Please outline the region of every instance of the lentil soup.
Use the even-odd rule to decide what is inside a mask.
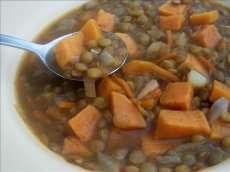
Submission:
[[[36,43],[46,43],[65,34],[78,31],[90,20],[95,20],[101,30],[113,32],[123,40],[127,48],[128,58],[123,67],[113,75],[102,78],[96,81],[96,97],[85,96],[85,88],[82,82],[66,80],[51,73],[34,55],[27,53],[18,69],[15,85],[19,105],[23,110],[23,118],[33,132],[45,146],[61,156],[70,163],[92,171],[119,172],[160,172],[173,171],[178,172],[197,171],[220,163],[230,157],[230,13],[230,8],[213,1],[185,0],[137,1],[122,0],[116,1],[101,0],[87,2],[79,8],[71,11],[54,22],[36,38]],[[119,49],[108,40],[93,40],[84,42],[86,49],[81,58],[84,65],[71,64],[75,72],[87,68],[88,61],[100,57],[105,50],[112,54],[121,53]],[[106,62],[110,57],[106,56]]]

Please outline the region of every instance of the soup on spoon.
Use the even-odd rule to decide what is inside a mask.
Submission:
[[[96,97],[95,84],[95,80],[113,73],[119,69],[125,62],[127,57],[127,52],[125,44],[119,36],[110,32],[101,31],[96,21],[90,18],[85,24],[79,32],[68,34],[54,40],[47,44],[43,45],[36,44],[11,37],[5,35],[1,35],[1,39],[0,44],[6,45],[31,51],[37,54],[46,66],[54,73],[66,79],[74,80],[79,81],[83,81],[86,90],[85,94],[90,97]]]

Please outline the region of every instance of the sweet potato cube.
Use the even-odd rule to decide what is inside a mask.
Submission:
[[[141,100],[141,105],[143,108],[152,109],[155,105],[156,104],[154,99],[152,97],[151,99],[147,99]]]
[[[127,34],[125,33],[116,33],[116,35],[118,35],[125,43],[127,48],[128,54],[128,55],[132,56],[133,54],[134,56],[137,51],[138,47],[134,40]]]
[[[107,31],[112,32],[114,28],[115,20],[115,15],[111,13],[107,12],[106,12],[102,9],[100,9],[95,18],[99,26],[103,31]]]
[[[215,140],[219,140],[224,138],[225,137],[229,137],[230,135],[230,124],[228,123],[223,123],[218,121],[214,121],[211,126],[211,132],[209,137],[211,138],[209,139]]]
[[[211,24],[217,21],[219,17],[219,13],[218,10],[214,10],[209,12],[198,13],[191,15],[189,19],[191,24],[194,25],[204,25]]]
[[[183,25],[184,21],[185,20],[183,15],[175,15],[171,16],[159,16],[159,20],[160,28],[163,30],[169,30],[176,31],[180,30]]]
[[[193,88],[191,83],[187,82],[176,82],[174,83],[169,83],[167,86],[160,99],[160,104],[165,107],[170,109],[183,110],[188,110],[192,107],[191,106],[193,95]]]
[[[82,110],[68,122],[73,131],[78,138],[83,142],[87,142],[91,140],[94,135],[94,134],[96,131],[97,124],[101,117],[101,113],[93,106],[91,105],[89,105]]]
[[[213,102],[218,99],[222,97],[225,97],[230,103],[230,88],[228,87],[224,84],[216,80],[214,80],[212,89],[211,94],[209,98],[209,100]]]
[[[207,25],[203,27],[204,28],[200,30],[202,31],[197,32],[193,37],[194,42],[199,45],[203,47],[211,48],[215,48],[215,47],[222,38],[217,29],[214,25]]]
[[[54,52],[56,61],[58,66],[63,69],[64,68],[72,63],[74,59],[75,58],[81,54],[83,52],[84,48],[83,39],[84,41],[84,36],[81,32],[77,34],[75,34],[72,36],[70,36],[59,42],[54,48]]]
[[[187,6],[186,4],[174,4],[170,1],[172,0],[168,0],[166,3],[159,7],[159,14],[165,16],[170,16],[174,15],[183,14]]]
[[[186,71],[187,69],[194,70],[200,73],[206,77],[208,76],[208,73],[206,69],[201,64],[193,55],[189,54],[187,54],[187,56],[183,63],[178,67],[178,70],[182,72]]]
[[[93,19],[88,20],[86,23],[85,23],[81,29],[81,31],[84,35],[85,36],[85,40],[86,42],[90,40],[100,40],[98,39],[102,38],[102,33],[100,27],[99,27],[97,22]]]
[[[92,156],[92,152],[82,143],[76,138],[74,137],[68,137],[64,139],[64,143],[62,151],[63,156],[64,155],[78,155],[84,157],[88,157]]]
[[[147,126],[145,121],[143,117],[140,113],[135,106],[126,96],[116,92],[112,92],[111,97],[111,108],[113,115],[113,123],[116,128],[121,129],[139,129],[144,128]]]
[[[210,127],[206,118],[202,111],[198,110],[192,111],[181,111],[165,110],[161,110],[158,116],[156,128],[155,133],[155,137],[158,139],[162,139],[173,138],[190,136],[196,134],[202,134],[209,135],[210,133]]]
[[[115,82],[114,80],[109,77],[105,77],[100,83],[98,87],[98,92],[97,90],[98,96],[102,97],[106,99],[109,99],[112,92],[115,91],[120,92],[124,92],[122,87]]]
[[[156,160],[156,156],[157,157],[164,154],[169,150],[183,142],[183,140],[181,139],[167,139],[159,140],[155,139],[152,135],[146,135],[142,137],[141,140],[142,149],[146,157],[150,160]]]

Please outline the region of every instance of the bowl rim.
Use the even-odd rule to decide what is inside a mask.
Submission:
[[[1,84],[1,104],[0,102],[1,115],[1,170],[6,171],[16,171],[20,170],[25,171],[77,171],[87,171],[66,162],[58,155],[54,153],[41,144],[35,135],[30,130],[19,115],[15,108],[16,101],[14,93],[14,82],[18,65],[20,58],[15,59],[11,58],[15,56],[21,57],[24,51],[1,46]],[[1,3],[1,33],[7,34],[29,40],[34,40],[41,31],[49,24],[57,18],[58,18],[71,8],[75,8],[86,0],[79,0],[77,1],[3,1]],[[211,168],[207,168],[203,171],[213,172],[230,170],[230,159],[229,159]],[[16,128],[15,134],[14,138],[8,136],[12,130],[8,130],[9,127]],[[22,150],[25,145],[29,152],[26,153]],[[30,152],[36,155],[36,159],[31,158]],[[47,10],[47,17],[43,12]],[[31,28],[27,27],[29,22]],[[24,156],[27,159],[20,158]],[[24,10],[26,6],[27,10]],[[39,164],[36,160],[39,160]],[[22,17],[27,17],[26,19]]]

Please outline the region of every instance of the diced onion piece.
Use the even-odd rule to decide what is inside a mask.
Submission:
[[[203,87],[205,86],[207,82],[207,78],[198,72],[194,70],[191,70],[188,74],[187,80],[194,86],[192,87],[200,88],[198,87]]]
[[[228,107],[229,103],[228,100],[223,97],[222,97],[218,99],[212,104],[212,105],[210,109],[207,114],[207,116],[209,123],[211,123],[219,117],[223,112],[227,112],[228,111]]]
[[[103,50],[101,54],[99,56],[100,63],[105,66],[109,66],[113,64],[114,62],[114,57],[109,53],[107,51]]]
[[[98,154],[98,158],[99,164],[101,167],[102,172],[118,172],[119,170],[119,166],[118,162],[114,161],[111,157],[100,152]]]
[[[156,80],[152,80],[148,82],[145,86],[140,92],[137,97],[137,99],[141,99],[146,96],[149,92],[154,90],[155,89],[159,87],[159,85],[157,81]]]
[[[96,97],[96,91],[95,84],[95,80],[89,78],[85,78],[84,81],[85,95],[89,97]]]

